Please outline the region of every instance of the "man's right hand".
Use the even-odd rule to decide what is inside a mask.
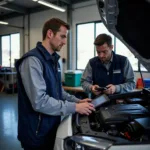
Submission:
[[[99,91],[96,89],[100,87],[97,85],[92,85],[91,88],[92,93],[96,95],[100,95],[101,93],[101,91]]]
[[[78,114],[83,114],[88,115],[92,113],[92,111],[95,111],[94,105],[90,103],[86,102],[84,103],[76,103],[76,112],[80,113]]]

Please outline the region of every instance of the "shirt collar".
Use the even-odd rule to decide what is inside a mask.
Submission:
[[[58,61],[60,57],[55,51],[52,55],[45,49],[45,48],[42,44],[41,42],[37,42],[37,46],[36,44],[37,50],[38,48],[43,55],[46,60],[50,60],[50,59],[54,61]]]

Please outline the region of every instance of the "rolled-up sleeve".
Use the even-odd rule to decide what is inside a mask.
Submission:
[[[39,59],[33,56],[30,56],[24,60],[20,66],[20,72],[22,80],[23,85],[25,89],[25,91],[30,101],[32,106],[35,111],[50,115],[64,115],[68,114],[76,112],[75,111],[75,103],[73,102],[58,100],[52,97],[46,93],[46,85],[45,81],[43,77],[43,67]],[[50,88],[49,90],[51,90]]]

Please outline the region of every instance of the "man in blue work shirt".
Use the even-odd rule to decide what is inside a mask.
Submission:
[[[134,73],[131,65],[127,57],[115,54],[112,50],[113,50],[112,40],[111,36],[110,36],[106,34],[101,34],[96,37],[94,44],[96,46],[97,56],[89,60],[89,61],[85,69],[81,79],[81,84],[83,88],[86,92],[92,92],[94,96],[98,95],[102,93],[103,92],[97,89],[100,87],[106,87],[107,89],[103,91],[104,93],[109,94],[120,93],[124,93],[132,90],[135,88],[135,84]]]
[[[81,114],[89,115],[94,110],[94,106],[90,103],[89,104],[90,99],[81,100],[72,95],[65,92],[62,87],[61,80],[60,66],[58,62],[59,56],[56,52],[61,50],[62,46],[66,44],[68,29],[69,31],[69,25],[63,21],[57,18],[52,18],[45,23],[43,27],[43,42],[38,42],[36,47],[32,50],[25,54],[21,59],[17,61],[16,66],[18,78],[18,138],[20,141],[24,150],[53,150],[53,149],[57,128],[60,123],[60,116],[68,114],[77,112]]]

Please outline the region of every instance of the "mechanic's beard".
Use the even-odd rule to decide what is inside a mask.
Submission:
[[[52,47],[53,51],[58,52],[61,50],[62,46],[57,46],[56,48],[53,44]]]
[[[103,58],[100,58],[100,59],[102,63],[106,63],[110,62],[111,58],[112,57],[106,58],[107,57]]]
[[[52,50],[56,51],[54,52],[59,52],[61,50],[57,48],[56,48]]]
[[[104,63],[107,61],[106,58],[100,58],[101,62]]]

